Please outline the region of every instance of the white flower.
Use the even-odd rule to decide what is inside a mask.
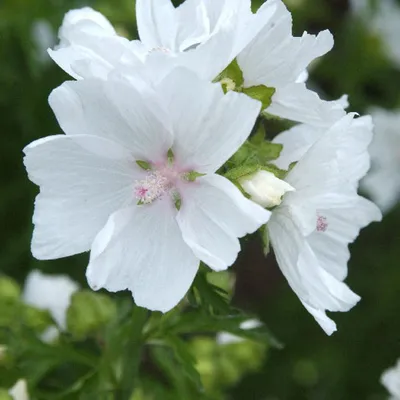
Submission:
[[[371,159],[371,169],[362,182],[362,187],[372,199],[381,209],[384,213],[389,211],[400,199],[400,112],[389,111],[381,109],[372,109],[371,112],[375,127],[375,133],[374,138],[369,148]]]
[[[400,31],[400,7],[395,0],[385,0],[377,1],[373,9],[369,9],[370,5],[369,0],[352,0],[351,4],[353,11],[364,19],[368,27],[378,36],[382,39],[382,43],[389,57],[398,65],[400,65],[400,45],[399,41]]]
[[[201,260],[215,270],[224,270],[234,262],[240,249],[239,238],[256,230],[269,219],[270,213],[244,197],[232,183],[215,173],[237,150],[247,138],[260,111],[260,103],[241,94],[231,92],[225,95],[219,85],[203,81],[189,71],[178,68],[151,89],[143,85],[136,87],[124,81],[83,80],[65,83],[50,95],[50,103],[66,135],[53,136],[34,142],[25,149],[25,163],[30,179],[40,186],[41,191],[37,198],[33,220],[35,224],[32,246],[33,255],[40,259],[56,259],[92,249],[86,278],[93,289],[105,288],[110,291],[131,290],[136,304],[155,310],[167,311],[178,303],[191,285]],[[204,175],[191,182],[187,177],[192,170]],[[139,168],[136,161],[149,163],[150,171]],[[168,155],[170,149],[173,153],[173,161]]]
[[[220,345],[225,345],[230,344],[239,343],[245,340],[241,337],[232,334],[227,332],[219,332],[216,337],[216,342]],[[240,329],[245,330],[249,330],[257,328],[261,326],[262,326],[262,322],[256,319],[250,319],[245,321],[240,324]]]
[[[71,297],[79,288],[77,284],[72,279],[65,275],[47,275],[35,270],[28,275],[24,288],[22,297],[25,303],[43,310],[48,310],[60,329],[62,330],[66,329],[66,314],[70,303]],[[57,337],[58,333],[58,329],[50,327],[43,335],[43,340],[50,341]]]
[[[153,79],[158,78],[160,71],[168,72],[175,66],[184,66],[196,72],[199,76],[212,81],[255,36],[268,21],[274,9],[265,5],[255,14],[251,13],[251,0],[187,0],[176,9],[170,0],[137,0],[136,5],[136,16],[140,40],[132,41],[119,37],[107,19],[99,13],[89,8],[71,11],[66,14],[60,32],[60,48],[49,53],[57,63],[72,76],[87,78],[93,76],[105,78],[118,65],[124,64],[129,67],[139,66],[141,62],[146,62],[144,73],[150,74]],[[157,68],[157,73],[151,72],[153,67]]]
[[[387,389],[391,396],[391,400],[400,400],[400,358],[394,367],[388,369],[382,374],[381,378],[381,382],[383,386]]]
[[[118,35],[110,23],[102,14],[87,7],[81,9],[69,11],[65,16],[59,32],[60,43],[54,50],[48,49],[49,54],[56,63],[70,75],[75,78],[88,78],[93,77],[106,78],[109,72],[118,65],[140,65],[141,61],[131,49],[131,42],[127,39]]]
[[[288,169],[291,163],[299,161],[306,153],[326,132],[328,128],[317,127],[306,124],[300,124],[276,136],[272,142],[284,145],[279,158],[273,162],[275,165],[282,169]],[[364,135],[369,135],[373,128],[372,118],[369,116],[364,116],[352,120],[349,127],[350,131],[349,135],[352,137],[356,137]],[[364,170],[366,165],[360,164],[358,167]],[[364,162],[369,163],[369,159],[363,158]]]
[[[29,396],[27,388],[27,384],[25,380],[23,379],[19,379],[15,384],[9,391],[9,395],[14,399],[12,400],[29,400]]]
[[[261,170],[253,174],[240,178],[239,182],[243,189],[251,196],[251,200],[259,204],[264,207],[269,208],[279,205],[281,202],[282,196],[288,191],[292,191],[295,189],[284,181],[279,179],[272,173],[267,171]]]
[[[350,255],[348,246],[358,235],[360,229],[371,222],[380,220],[382,214],[375,205],[357,194],[357,183],[369,168],[369,157],[366,149],[372,138],[372,131],[367,129],[354,129],[353,115],[348,115],[339,121],[312,146],[289,173],[285,180],[297,190],[285,195],[281,205],[275,208],[267,226],[278,264],[289,283],[306,308],[315,318],[328,335],[336,330],[336,324],[326,316],[325,311],[348,311],[359,301],[359,297],[351,291],[343,281],[347,275],[347,265]]]
[[[330,51],[333,46],[333,37],[329,31],[324,31],[315,36],[305,32],[302,37],[292,37],[292,17],[281,0],[269,0],[264,4],[275,10],[273,16],[256,37],[239,55],[237,59],[243,73],[245,87],[261,85],[277,89],[272,98],[272,103],[266,112],[280,117],[317,126],[328,126],[344,116],[344,110],[338,103],[322,101],[315,92],[309,91],[303,82],[306,78],[305,70],[312,61]]]

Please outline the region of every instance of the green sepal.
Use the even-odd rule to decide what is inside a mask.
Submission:
[[[240,87],[244,82],[243,72],[242,71],[236,59],[234,59],[228,66],[225,70],[220,73],[214,81],[214,82],[218,82],[224,79],[228,79],[232,80],[235,84],[236,88]]]
[[[297,161],[293,161],[295,162],[290,163],[288,170],[289,173],[297,164]]]
[[[260,232],[263,245],[263,251],[265,258],[270,252],[270,243],[269,232],[267,226],[268,225],[263,225],[259,230]]]
[[[171,165],[174,163],[174,159],[175,159],[172,149],[169,149],[167,153],[168,164]]]
[[[74,293],[71,299],[71,304],[67,312],[67,329],[72,335],[79,339],[87,337],[95,333],[109,322],[116,315],[116,304],[106,295],[84,290]]]
[[[262,104],[262,110],[264,110],[270,106],[272,101],[272,97],[276,91],[276,89],[275,88],[271,88],[264,85],[257,85],[259,86],[254,86],[242,89],[243,93],[247,94],[250,97],[254,99],[259,100]]]
[[[195,172],[197,171],[191,171],[187,173],[184,176],[185,179],[191,182],[193,182],[199,177],[205,176],[206,174]]]
[[[152,168],[151,164],[148,162],[140,160],[136,160],[137,165],[141,168],[145,170],[151,170]]]

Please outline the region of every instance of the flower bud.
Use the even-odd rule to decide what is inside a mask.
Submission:
[[[272,173],[264,170],[260,170],[253,174],[245,176],[239,179],[239,182],[243,189],[250,195],[252,200],[264,207],[269,208],[279,205],[282,200],[282,196],[288,191],[294,191],[295,189],[290,185],[284,181],[278,178]]]

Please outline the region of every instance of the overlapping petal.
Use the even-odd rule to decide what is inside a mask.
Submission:
[[[182,195],[182,205],[177,217],[178,223],[181,229],[184,240],[191,248],[196,256],[212,268],[216,270],[224,270],[233,264],[240,249],[239,238],[253,232],[269,219],[271,213],[258,205],[245,198],[233,184],[221,176],[213,174],[197,179],[194,185],[183,190]]]
[[[83,135],[68,136],[60,135],[44,138],[32,143],[24,149],[25,155],[24,162],[30,179],[40,187],[40,193],[36,199],[33,220],[35,226],[32,242],[32,254],[39,259],[55,259],[83,252],[89,250],[93,239],[106,222],[110,214],[120,208],[131,203],[134,179],[140,179],[142,172],[136,165],[129,152],[109,140],[93,136]]]
[[[153,310],[166,312],[175,306],[184,296],[192,283],[198,269],[199,261],[184,241],[175,218],[176,212],[172,203],[165,200],[159,200],[150,205],[129,207],[118,211],[111,215],[103,230],[98,234],[93,244],[87,274],[89,284],[95,290],[103,288],[113,292],[130,289],[137,305]]]

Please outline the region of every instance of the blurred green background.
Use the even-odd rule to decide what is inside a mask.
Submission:
[[[236,266],[237,278],[234,301],[243,308],[256,311],[272,331],[286,346],[283,350],[268,350],[262,368],[246,375],[226,391],[225,397],[237,400],[247,399],[274,400],[350,400],[361,399],[374,400],[385,399],[388,395],[379,382],[382,371],[393,365],[400,354],[400,206],[386,215],[382,224],[374,224],[363,231],[357,242],[353,245],[348,282],[352,289],[362,297],[362,301],[349,313],[333,316],[338,324],[338,332],[331,337],[326,336],[300,303],[279,272],[271,254],[266,262],[255,243],[248,243]],[[46,55],[45,48],[57,42],[56,34],[65,12],[73,8],[88,5],[104,13],[120,32],[134,38],[136,34],[133,0],[0,0],[0,108],[1,112],[0,179],[1,184],[0,205],[0,271],[22,282],[29,271],[36,268],[48,273],[67,273],[84,286],[84,270],[87,260],[87,255],[56,261],[38,262],[30,255],[31,219],[36,188],[28,181],[22,162],[22,148],[31,141],[60,131],[46,100],[51,90],[69,78]],[[392,109],[400,106],[400,70],[386,56],[377,36],[370,32],[368,24],[353,16],[347,0],[287,0],[287,5],[293,13],[295,34],[300,35],[305,29],[311,33],[330,28],[335,37],[335,49],[316,64],[311,72],[310,84],[326,99],[335,99],[346,93],[350,95],[351,110],[362,113],[372,105]],[[43,44],[37,39],[38,35],[46,39]],[[254,2],[255,8],[262,2]]]

